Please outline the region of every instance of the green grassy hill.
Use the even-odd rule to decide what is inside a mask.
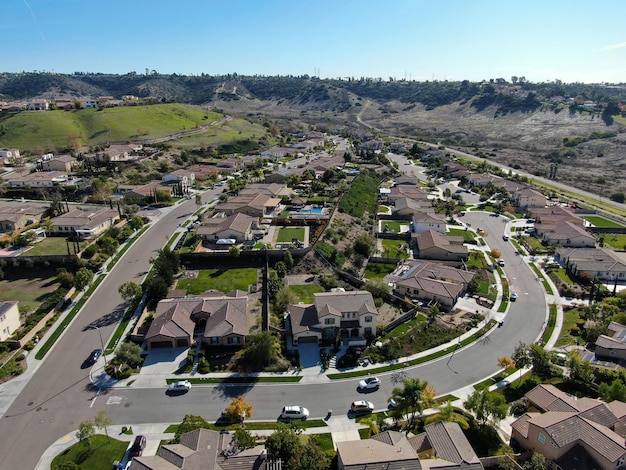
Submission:
[[[78,146],[98,145],[116,142],[139,141],[157,138],[193,130],[201,126],[207,126],[224,117],[220,114],[206,111],[198,107],[181,104],[162,104],[158,105],[68,111],[24,112],[8,116],[0,121],[6,128],[6,133],[0,139],[0,147],[18,148],[23,151],[38,154],[49,152],[60,152],[66,149]]]

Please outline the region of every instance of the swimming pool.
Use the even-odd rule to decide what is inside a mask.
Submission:
[[[298,210],[299,215],[300,214],[321,214],[323,210],[323,208],[321,207],[311,207],[313,208],[303,209],[305,208]]]

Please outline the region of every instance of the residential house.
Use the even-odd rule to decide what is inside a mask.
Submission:
[[[126,201],[133,202],[156,202],[157,200],[158,193],[163,193],[172,196],[173,190],[172,186],[163,185],[161,181],[155,180],[142,185],[119,185],[116,190],[116,194],[123,196]]]
[[[28,103],[26,109],[29,111],[45,111],[49,109],[50,103],[48,100],[35,100]]]
[[[198,165],[192,165],[186,169],[194,174],[197,181],[203,181],[207,180],[214,175],[217,176],[225,170],[214,165],[196,164]]]
[[[392,187],[390,192],[388,196],[388,199],[393,202],[398,199],[405,198],[409,198],[418,201],[426,201],[429,199],[427,194],[424,190],[417,186],[403,185],[398,185]]]
[[[213,243],[221,239],[234,239],[238,243],[243,243],[244,241],[253,239],[253,230],[258,227],[258,218],[249,216],[243,213],[234,213],[226,217],[215,217],[204,220],[201,226],[197,229],[196,233],[202,237],[204,242]]]
[[[248,297],[245,292],[234,290],[227,294],[217,293],[207,293],[199,297],[189,297],[165,299],[160,301],[157,306],[154,319],[144,338],[148,349],[163,348],[190,347],[194,337],[194,330],[202,332],[202,342],[208,346],[242,346],[249,331],[247,323],[247,315]]]
[[[539,191],[536,190],[529,187],[525,187],[511,193],[511,198],[514,205],[520,209],[524,209],[538,207],[545,207],[547,203],[547,199],[545,195]]]
[[[277,198],[290,198],[293,193],[293,189],[288,187],[287,185],[274,183],[251,183],[253,184],[248,184],[246,188],[242,189],[239,193],[239,195],[254,195],[263,194],[271,196]]]
[[[92,109],[97,108],[98,104],[97,105],[97,100],[90,98],[81,98],[80,101],[83,108],[88,109]]]
[[[130,466],[130,470],[229,470],[253,470],[280,469],[280,464],[276,466],[268,465],[267,455],[264,446],[260,445],[250,449],[229,452],[232,448],[232,434],[205,429],[197,429],[181,435],[180,444],[164,444],[159,447],[156,455],[144,455],[133,458]]]
[[[4,166],[8,166],[13,165],[20,157],[20,151],[17,149],[11,148],[13,149],[4,148],[0,148],[0,160]]]
[[[626,254],[602,248],[560,248],[556,250],[555,257],[556,260],[575,275],[579,276],[584,273],[590,277],[603,281],[626,281]]]
[[[395,186],[405,185],[419,187],[419,180],[417,177],[413,176],[405,175],[403,175],[398,177],[393,180]]]
[[[20,315],[17,301],[4,301],[0,303],[0,342],[8,340],[21,326]]]
[[[446,219],[445,215],[432,212],[423,211],[423,212],[414,213],[412,218],[411,229],[412,233],[420,233],[429,230],[433,230],[445,235],[447,230],[446,225]]]
[[[445,261],[462,261],[468,258],[469,251],[467,247],[463,245],[465,239],[461,236],[455,236],[445,235],[433,230],[427,230],[417,234],[412,234],[411,244],[414,249],[416,258]]]
[[[561,222],[555,225],[537,224],[535,226],[537,237],[549,245],[560,245],[566,247],[595,247],[596,241],[596,237],[592,234],[586,231],[584,227],[568,222]]]
[[[77,160],[69,155],[60,155],[52,158],[48,160],[42,160],[37,164],[41,170],[46,172],[51,171],[59,171],[63,172],[70,173],[78,163]]]
[[[424,432],[417,435],[408,435],[395,431],[386,431],[363,440],[337,442],[338,470],[345,470],[394,469],[401,470],[407,469],[426,470],[482,470],[484,467],[458,424],[450,422],[435,422],[424,427]]]
[[[526,394],[531,405],[544,412],[527,412],[512,423],[511,441],[516,446],[542,454],[547,459],[548,467],[555,470],[585,469],[614,470],[623,466],[626,462],[626,445],[624,439],[624,417],[626,413],[626,403],[615,401],[608,403],[589,398],[575,398],[565,394],[551,385],[539,385]]]
[[[616,322],[610,322],[607,333],[606,335],[600,335],[596,341],[595,356],[599,359],[606,359],[615,362],[626,360],[626,326]]]
[[[215,206],[215,211],[219,212],[223,212],[228,215],[239,213],[247,214],[252,217],[268,217],[277,212],[281,204],[282,200],[265,194],[248,194],[230,197],[227,201],[219,203]]]
[[[538,224],[555,225],[561,222],[569,222],[578,225],[584,225],[583,219],[574,213],[571,209],[556,205],[553,206],[537,208],[529,208],[528,214],[537,221]]]
[[[114,144],[116,145],[111,145],[102,152],[109,157],[111,162],[126,161],[132,160],[137,157],[139,152],[143,150],[143,144]]]
[[[179,169],[167,174],[162,177],[162,182],[167,185],[180,185],[183,193],[187,193],[191,189],[195,183],[195,174],[191,171],[183,169]]]
[[[52,228],[52,232],[64,235],[75,235],[83,239],[95,236],[114,225],[120,216],[116,209],[111,209],[107,206],[88,206],[80,208],[73,208],[68,212],[51,219]]]
[[[51,171],[47,172],[36,172],[23,175],[12,175],[5,180],[10,188],[49,188],[57,186],[62,186],[69,185],[80,180],[71,179],[67,173],[62,171]]]
[[[460,296],[465,293],[469,284],[474,277],[474,273],[449,266],[436,264],[419,260],[404,260],[395,271],[385,277],[384,281],[391,284],[395,293],[400,296],[421,300],[437,304],[446,309],[452,308]]]
[[[303,167],[299,168],[294,166],[293,168],[284,168],[274,172],[264,175],[264,184],[283,184],[287,182],[290,177],[295,176],[302,176],[307,168]]]
[[[393,208],[392,209],[392,214],[396,217],[408,220],[412,219],[415,214],[420,213],[434,213],[434,209],[430,200],[417,200],[406,197],[395,199]]]
[[[30,225],[39,223],[42,217],[48,208],[48,205],[34,203],[9,201],[2,201],[0,204],[0,232],[19,231]]]
[[[367,291],[355,291],[339,292],[314,293],[314,304],[289,305],[289,315],[293,344],[327,341],[334,341],[336,337],[357,339],[358,338],[372,337],[376,334],[377,318],[378,313],[373,300],[372,294]]]
[[[230,158],[225,158],[217,161],[216,165],[220,168],[226,171],[235,172],[244,169],[244,164],[242,158],[228,157]]]
[[[500,184],[503,180],[502,178],[494,175],[483,173],[479,174],[477,173],[473,173],[466,176],[467,181],[473,186],[487,186],[490,182],[496,185]]]

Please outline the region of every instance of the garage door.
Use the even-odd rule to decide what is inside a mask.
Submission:
[[[169,341],[157,341],[150,343],[150,345],[151,349],[162,348],[172,348],[172,343]]]
[[[319,341],[318,340],[317,336],[306,336],[304,337],[299,337],[298,340],[298,344],[309,343],[316,343]]]

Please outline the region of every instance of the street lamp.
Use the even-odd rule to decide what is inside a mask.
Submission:
[[[95,329],[98,331],[101,343],[102,353],[103,358],[106,366],[106,360],[105,349],[101,331],[99,327],[95,326],[90,326],[89,329]]]

